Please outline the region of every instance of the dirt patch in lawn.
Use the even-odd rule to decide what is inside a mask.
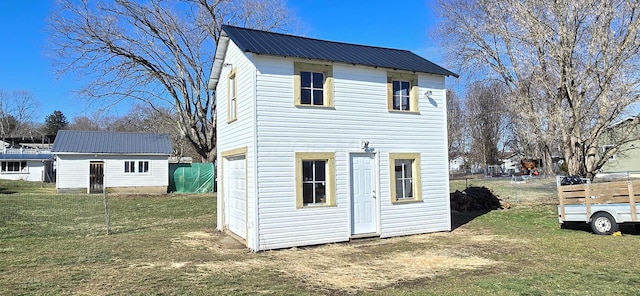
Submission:
[[[173,262],[153,265],[163,268],[174,268],[195,267],[199,272],[207,274],[213,273],[236,274],[262,269],[276,270],[285,276],[293,277],[301,282],[319,289],[336,290],[353,293],[423,278],[433,278],[440,274],[453,270],[473,270],[495,265],[500,262],[479,255],[464,249],[464,242],[475,244],[482,242],[494,244],[498,242],[511,244],[517,243],[496,235],[472,234],[461,229],[448,233],[439,233],[384,239],[369,240],[301,248],[295,248],[257,253],[248,252],[246,248],[229,247],[224,235],[219,233],[197,232],[187,233],[172,240],[174,244],[196,248],[205,248],[228,259],[205,262]],[[439,242],[455,239],[458,243],[448,244],[443,247]]]

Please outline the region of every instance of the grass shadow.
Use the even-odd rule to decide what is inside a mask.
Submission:
[[[12,190],[8,190],[8,188],[2,187],[0,187],[0,194],[14,194],[18,192]]]
[[[590,224],[583,222],[565,222],[560,224],[560,228],[565,230],[569,230],[578,231],[589,233],[593,233]],[[640,235],[640,224],[627,223],[619,225],[619,230],[622,234],[633,235]]]
[[[124,229],[124,227],[116,225],[114,226],[112,221],[112,223],[110,231],[110,235],[124,234],[137,232],[144,231],[156,228],[168,227],[168,226],[172,225],[172,223],[168,223],[149,225],[142,226],[129,228]],[[106,230],[105,228],[105,232],[106,234]]]
[[[461,212],[452,210],[451,213],[451,223],[452,231],[470,222],[476,218],[483,215],[488,213],[492,211],[490,210],[477,211],[467,212]]]

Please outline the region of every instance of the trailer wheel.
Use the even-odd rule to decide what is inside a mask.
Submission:
[[[591,223],[591,228],[595,234],[604,235],[610,235],[615,232],[618,231],[619,227],[614,218],[609,214],[604,212],[600,212],[593,215]]]

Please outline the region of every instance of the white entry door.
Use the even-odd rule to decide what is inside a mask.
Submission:
[[[376,188],[375,160],[373,154],[353,154],[351,157],[351,183],[352,235],[364,234],[377,232],[377,202],[378,198],[374,188]]]
[[[230,231],[244,239],[246,239],[246,162],[244,156],[225,158],[225,174],[223,177],[226,183],[223,185],[224,195],[223,199],[225,215],[225,224]]]

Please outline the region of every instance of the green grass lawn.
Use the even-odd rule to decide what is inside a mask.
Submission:
[[[512,203],[513,209],[490,212],[477,217],[448,233],[440,233],[254,253],[227,241],[227,237],[215,231],[216,195],[110,196],[112,234],[106,236],[103,195],[57,195],[52,187],[34,183],[0,181],[0,188],[12,194],[0,194],[0,295],[257,295],[342,295],[346,294],[367,295],[638,295],[640,288],[640,262],[636,254],[640,241],[640,235],[626,228],[620,237],[592,235],[585,227],[577,229],[559,229],[555,204],[555,183],[548,179],[519,184],[516,203],[513,185],[507,180],[474,180],[471,185],[491,187],[498,195]],[[452,192],[460,184],[452,180]]]

